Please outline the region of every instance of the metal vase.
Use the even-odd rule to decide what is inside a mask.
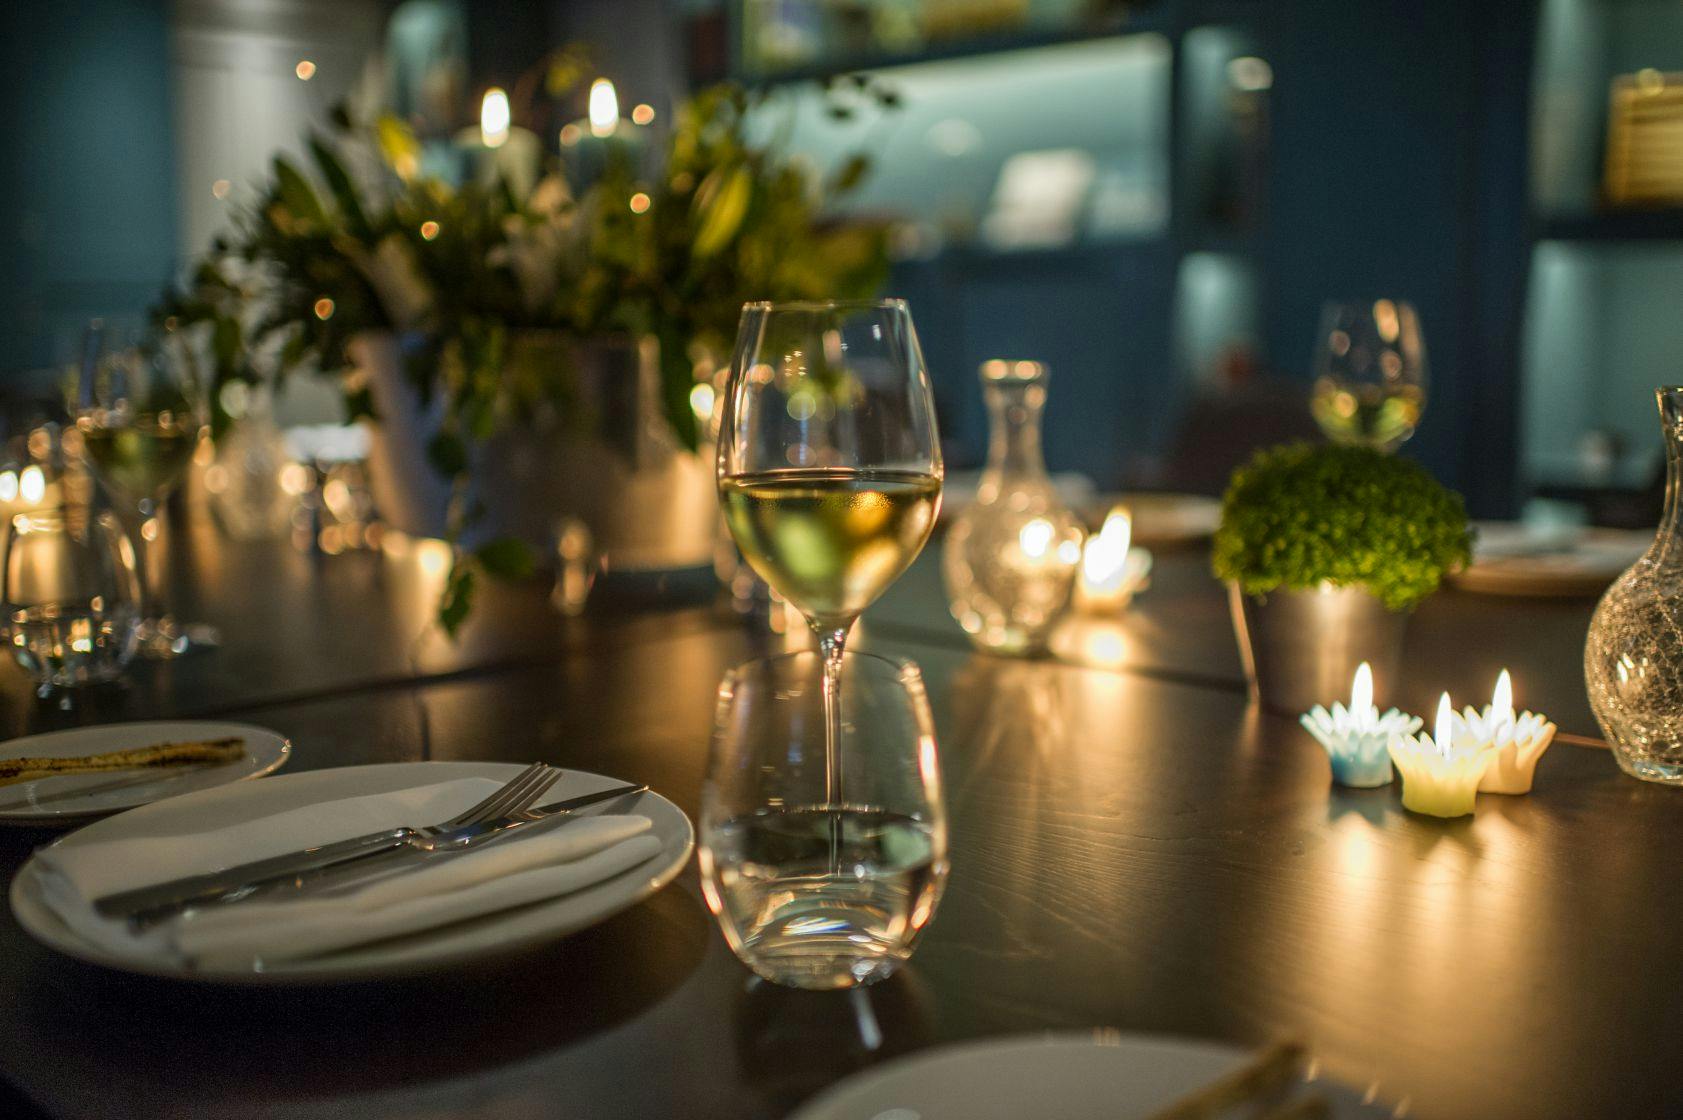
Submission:
[[[527,331],[511,336],[508,361],[570,370],[573,394],[571,415],[540,415],[501,431],[472,450],[468,496],[483,512],[463,535],[469,546],[504,535],[522,538],[537,546],[541,557],[552,557],[572,526],[583,523],[603,569],[632,576],[711,568],[718,516],[711,453],[680,449],[660,409],[658,350],[653,339],[624,337],[575,341],[557,332]],[[425,405],[403,371],[400,341],[391,334],[366,334],[353,340],[349,353],[372,393],[379,421],[371,426],[371,479],[381,514],[392,526],[414,535],[441,536],[446,533],[450,486],[431,465],[425,449],[443,421],[442,393]]]
[[[1265,707],[1292,715],[1349,695],[1355,670],[1363,660],[1369,663],[1375,676],[1375,701],[1382,709],[1389,704],[1388,692],[1399,680],[1403,640],[1408,613],[1389,611],[1379,599],[1359,587],[1339,587],[1328,584],[1305,590],[1276,590],[1264,596],[1248,596],[1233,583],[1229,584],[1230,607],[1251,697]]]

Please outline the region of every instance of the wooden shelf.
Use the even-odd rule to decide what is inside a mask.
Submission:
[[[1616,211],[1569,217],[1543,218],[1536,222],[1534,235],[1536,240],[1599,242],[1683,240],[1683,208],[1646,211]]]

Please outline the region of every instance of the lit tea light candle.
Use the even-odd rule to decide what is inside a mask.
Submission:
[[[1512,683],[1508,671],[1504,668],[1499,675],[1491,703],[1480,712],[1468,706],[1459,718],[1461,735],[1474,747],[1492,755],[1479,787],[1481,793],[1522,794],[1531,791],[1537,761],[1552,742],[1557,728],[1542,715],[1528,711],[1516,715],[1512,701]]]
[[[1301,725],[1326,749],[1336,783],[1357,788],[1372,788],[1392,782],[1393,768],[1390,750],[1393,740],[1414,734],[1423,725],[1421,720],[1392,708],[1381,714],[1372,701],[1373,683],[1371,667],[1363,661],[1354,673],[1350,705],[1346,708],[1335,701],[1330,711],[1319,705],[1300,718]]]
[[[1456,734],[1458,718],[1451,705],[1448,694],[1444,693],[1440,698],[1433,735],[1403,736],[1390,743],[1390,753],[1403,781],[1402,803],[1409,811],[1444,818],[1473,814],[1478,787],[1493,756]]]
[[[1088,538],[1083,549],[1077,589],[1077,605],[1093,613],[1113,612],[1126,607],[1136,593],[1146,587],[1153,558],[1148,551],[1131,547],[1131,516],[1127,508],[1117,507],[1110,511],[1099,533]]]

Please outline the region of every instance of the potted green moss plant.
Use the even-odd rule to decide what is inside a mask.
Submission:
[[[1297,713],[1347,693],[1357,665],[1370,662],[1379,692],[1394,687],[1399,676],[1402,640],[1409,611],[1437,588],[1442,577],[1470,560],[1471,534],[1461,497],[1441,485],[1417,464],[1357,446],[1294,444],[1262,451],[1234,474],[1224,498],[1220,525],[1213,543],[1213,574],[1228,583],[1232,615],[1252,696],[1267,707]]]

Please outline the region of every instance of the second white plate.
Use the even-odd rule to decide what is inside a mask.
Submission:
[[[0,744],[0,758],[85,756],[146,747],[161,743],[233,738],[244,739],[244,756],[233,763],[208,767],[133,769],[65,774],[0,787],[0,823],[46,826],[75,823],[166,798],[266,775],[281,767],[290,755],[291,744],[277,732],[247,724],[204,721],[145,721],[92,726],[21,737]]]
[[[791,1116],[792,1120],[1140,1120],[1243,1065],[1250,1055],[1224,1044],[1187,1039],[1101,1031],[998,1038],[942,1047],[870,1068],[820,1094]],[[1376,1120],[1393,1115],[1390,1109],[1364,1103],[1361,1095],[1337,1083],[1317,1082],[1303,1091],[1325,1097],[1335,1120]]]

